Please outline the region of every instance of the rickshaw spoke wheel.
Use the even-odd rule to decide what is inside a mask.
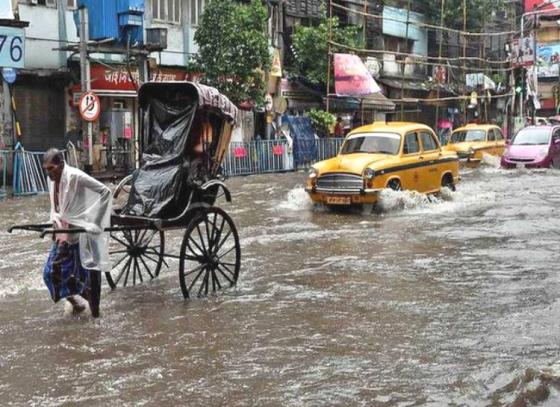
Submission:
[[[111,265],[111,271],[105,273],[108,284],[113,289],[119,286],[135,285],[157,277],[164,262],[165,245],[164,232],[150,229],[135,229],[112,232],[110,235],[109,249]]]
[[[179,275],[182,292],[185,298],[198,297],[203,297],[228,287],[236,285],[239,275],[241,254],[238,233],[231,217],[222,209],[215,207],[211,207],[195,215],[185,230],[180,252]]]

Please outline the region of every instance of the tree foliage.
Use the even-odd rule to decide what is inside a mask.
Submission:
[[[327,80],[328,54],[329,26],[329,18],[324,18],[317,27],[313,27],[297,26],[292,37],[294,56],[294,72],[307,78],[311,83],[322,86],[326,86]],[[355,48],[363,48],[363,42],[359,32],[360,28],[355,26],[341,27],[338,18],[334,17],[330,19],[332,23],[332,41],[347,46]],[[332,45],[331,52],[342,52],[346,53],[350,52],[347,48]]]
[[[323,110],[311,109],[308,114],[313,126],[318,134],[325,137],[332,133],[332,130],[336,122],[336,117],[332,114]]]
[[[252,0],[250,4],[240,4],[230,0],[211,0],[202,14],[201,21],[194,38],[199,48],[195,61],[204,69],[204,82],[216,87],[235,103],[250,100],[255,101],[259,106],[263,103],[266,90],[264,78],[264,70],[268,69],[271,61],[265,29],[267,11],[260,0]]]
[[[466,23],[467,31],[480,31],[484,29],[485,23],[490,21],[493,12],[504,9],[504,0],[466,0]],[[464,26],[463,0],[445,0],[444,15],[444,27],[462,30]],[[441,0],[419,0],[426,15],[432,24],[439,25],[441,21]]]

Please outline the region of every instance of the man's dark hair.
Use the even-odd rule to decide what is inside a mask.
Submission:
[[[55,148],[49,148],[45,153],[43,159],[44,162],[51,162],[56,165],[60,165],[64,163],[64,158],[63,153],[59,150]]]

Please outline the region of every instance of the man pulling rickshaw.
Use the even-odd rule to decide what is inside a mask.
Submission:
[[[51,209],[50,214],[50,221],[55,229],[84,228],[87,233],[79,234],[67,233],[53,234],[53,242],[43,274],[44,280],[49,290],[52,299],[56,302],[64,298],[72,304],[74,313],[80,313],[86,308],[75,299],[78,294],[88,301],[93,318],[97,318],[99,314],[101,272],[109,270],[109,260],[107,238],[104,229],[110,225],[110,216],[112,196],[108,187],[80,170],[65,163],[62,152],[51,148],[45,153],[43,166],[50,180],[49,189]]]
[[[196,83],[182,82],[148,82],[139,89],[139,146],[142,153],[139,168],[120,182],[112,194],[106,186],[77,169],[65,164],[59,151],[51,150],[46,153],[44,167],[50,179],[51,224],[13,226],[9,231],[17,229],[40,232],[41,236],[53,235],[53,245],[43,274],[54,302],[64,298],[73,304],[75,313],[84,310],[74,297],[81,296],[88,300],[94,317],[99,316],[100,275],[103,271],[110,289],[143,283],[157,278],[163,266],[169,267],[167,259],[178,260],[180,288],[184,298],[203,297],[236,285],[240,269],[241,249],[236,227],[230,216],[216,205],[220,197],[231,203],[231,195],[224,182],[221,164],[227,152],[237,114],[237,108],[214,88]],[[164,232],[172,230],[182,232],[183,238],[177,253],[166,251]]]

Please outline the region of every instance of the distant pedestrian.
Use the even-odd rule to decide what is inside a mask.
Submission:
[[[344,127],[342,122],[342,118],[340,117],[341,116],[337,117],[335,126],[334,127],[334,136],[337,137],[344,137]]]

